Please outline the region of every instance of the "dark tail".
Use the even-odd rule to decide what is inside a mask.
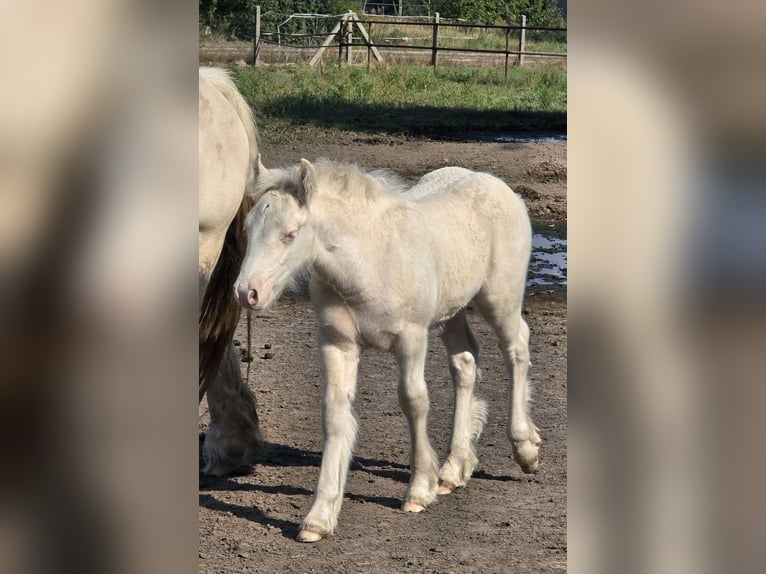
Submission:
[[[217,373],[226,348],[231,342],[240,318],[241,308],[233,296],[232,289],[239,272],[247,247],[247,236],[245,226],[245,220],[252,206],[252,201],[249,196],[245,195],[241,204],[227,231],[221,253],[210,278],[200,309],[199,322],[199,400],[201,401],[209,385]]]

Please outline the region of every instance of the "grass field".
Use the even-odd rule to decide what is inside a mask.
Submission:
[[[506,82],[502,69],[442,68],[435,74],[431,68],[408,66],[388,66],[368,71],[364,68],[328,65],[317,71],[302,65],[261,68],[236,68],[232,70],[239,88],[252,105],[262,130],[285,131],[294,126],[307,125],[356,131],[454,137],[469,133],[500,133],[512,131],[539,130],[563,131],[566,127],[566,69],[512,69]]]

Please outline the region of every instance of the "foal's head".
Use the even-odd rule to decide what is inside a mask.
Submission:
[[[292,286],[301,274],[312,262],[314,254],[314,233],[310,225],[308,204],[317,186],[317,178],[314,166],[308,161],[302,158],[300,165],[292,168],[267,170],[261,165],[259,157],[259,173],[254,196],[255,202],[247,218],[248,248],[237,280],[234,286],[235,296],[242,306],[256,310],[266,309],[277,300],[285,288]]]

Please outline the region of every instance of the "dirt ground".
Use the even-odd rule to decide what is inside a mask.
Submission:
[[[479,443],[479,464],[467,487],[438,500],[422,514],[405,514],[399,508],[408,478],[408,432],[396,398],[397,369],[391,355],[370,349],[362,356],[355,410],[360,425],[337,534],[311,546],[294,542],[298,524],[308,510],[319,469],[322,442],[320,416],[322,382],[316,347],[316,319],[305,295],[285,296],[270,315],[254,316],[250,384],[257,398],[263,434],[268,443],[255,467],[238,476],[222,478],[200,477],[199,512],[199,570],[206,573],[238,572],[291,573],[326,572],[482,572],[560,572],[566,570],[567,366],[566,293],[530,292],[525,300],[525,316],[531,331],[532,414],[543,440],[539,473],[525,476],[513,461],[505,431],[508,380],[494,334],[471,308],[468,318],[481,346],[482,381],[476,392],[490,404],[490,417]],[[266,165],[282,165],[317,156],[351,160],[369,168],[389,167],[411,181],[433,168],[452,164],[493,172],[525,195],[533,218],[543,223],[557,223],[566,219],[566,143],[509,144],[377,138],[361,135],[342,141],[261,141]],[[452,391],[445,352],[438,338],[431,337],[426,372],[431,402],[428,434],[443,461],[452,413]],[[246,335],[244,318],[236,337],[245,347]],[[200,409],[200,429],[208,422],[204,402]]]

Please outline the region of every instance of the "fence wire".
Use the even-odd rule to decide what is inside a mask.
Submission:
[[[361,34],[358,25],[364,29],[369,36],[371,45],[381,49],[432,50],[435,34],[434,19],[422,16],[406,18],[361,13],[350,31],[345,24],[338,26],[345,14],[289,13],[269,11],[261,14],[260,23],[260,44],[269,46],[272,56],[281,48],[298,48],[301,52],[319,49],[323,45],[327,48],[352,46],[356,49],[368,47],[368,39]],[[525,41],[521,41],[520,25],[500,26],[490,26],[474,24],[457,19],[439,19],[438,52],[463,52],[477,54],[528,54],[532,56],[558,56],[566,58],[566,29],[526,26]],[[243,18],[239,18],[240,26],[236,39],[253,42],[255,35],[255,13],[249,13],[247,28],[242,27]],[[284,56],[286,62],[290,58],[286,49]]]

